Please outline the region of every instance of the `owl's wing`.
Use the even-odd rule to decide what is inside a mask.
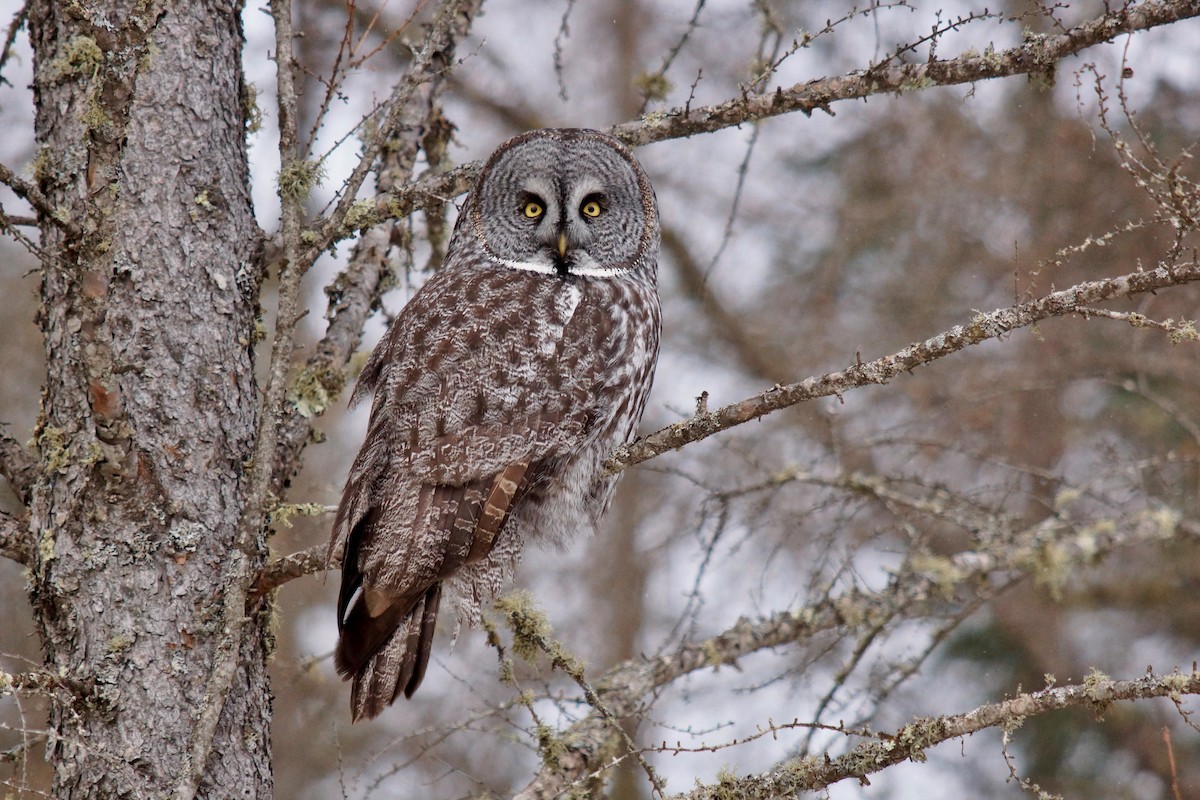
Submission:
[[[356,394],[371,390],[375,397],[367,438],[352,467],[335,522],[329,554],[345,543],[339,610],[340,639],[335,658],[340,673],[355,676],[355,716],[373,716],[402,691],[410,696],[422,679],[436,617],[441,582],[465,565],[488,556],[512,509],[541,462],[572,452],[585,438],[594,412],[589,405],[593,384],[602,378],[602,355],[587,339],[603,321],[597,312],[578,314],[572,302],[565,317],[530,341],[514,338],[481,346],[471,321],[487,318],[492,327],[517,331],[528,324],[527,311],[513,304],[511,320],[497,319],[497,303],[469,302],[488,293],[469,286],[434,297],[435,311],[410,302],[368,364]],[[563,305],[548,299],[549,316]],[[455,314],[436,313],[444,308],[455,308]]]

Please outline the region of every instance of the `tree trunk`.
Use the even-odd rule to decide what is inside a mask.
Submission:
[[[31,504],[31,528],[38,536],[32,563],[33,598],[49,671],[62,677],[72,697],[51,710],[54,798],[165,797],[188,766],[189,743],[220,633],[223,568],[235,543],[257,413],[252,350],[260,270],[259,241],[248,192],[240,5],[218,2],[170,3],[109,0],[84,5],[34,0],[29,19],[34,52],[38,184],[59,220],[42,219],[42,310],[48,375],[36,437],[42,471]],[[237,676],[226,701],[199,797],[270,797],[268,628],[261,617],[245,627]]]

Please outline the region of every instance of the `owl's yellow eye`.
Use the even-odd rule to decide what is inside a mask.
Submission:
[[[526,217],[531,219],[535,219],[541,216],[544,212],[544,208],[540,203],[533,201],[527,201],[523,208],[523,212]]]
[[[593,200],[585,200],[580,209],[581,213],[588,217],[594,218],[599,216],[602,212],[601,204],[597,200],[591,199]]]

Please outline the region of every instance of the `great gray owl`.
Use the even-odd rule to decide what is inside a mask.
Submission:
[[[548,129],[525,133],[502,144],[487,161],[457,220],[444,263],[403,309],[363,369],[350,402],[374,394],[367,437],[351,468],[335,521],[328,552],[331,559],[344,547],[335,664],[340,674],[353,680],[351,706],[354,719],[375,717],[401,694],[411,697],[426,672],[443,584],[450,584],[461,617],[473,622],[482,603],[507,582],[526,540],[562,540],[576,530],[590,530],[611,499],[616,477],[602,475],[602,464],[614,448],[634,436],[650,389],[659,347],[660,315],[656,277],[660,232],[655,194],[644,171],[626,147],[603,133],[580,129]]]

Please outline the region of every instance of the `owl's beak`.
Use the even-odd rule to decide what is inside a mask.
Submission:
[[[565,232],[560,232],[557,241],[557,250],[560,257],[565,257],[568,246],[567,236]]]

